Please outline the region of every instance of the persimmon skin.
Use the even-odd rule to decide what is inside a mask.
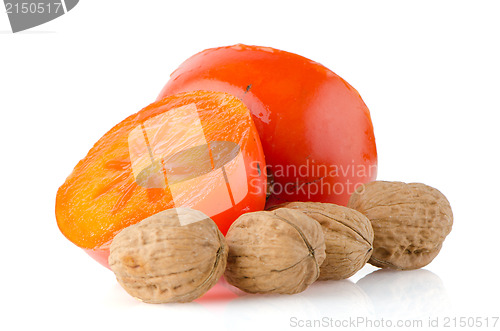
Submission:
[[[188,59],[175,71],[160,93],[158,99],[180,92],[198,90],[208,90],[228,92],[240,98],[250,110],[260,136],[269,172],[273,173],[275,186],[268,200],[268,206],[288,201],[311,201],[328,202],[345,205],[357,185],[375,180],[377,171],[377,153],[373,128],[369,111],[358,92],[340,77],[319,63],[295,54],[266,47],[240,45],[206,49]],[[305,170],[298,175],[299,168]]]
[[[200,205],[203,212],[212,218],[224,234],[235,219],[242,213],[264,209],[266,194],[266,177],[264,156],[259,137],[248,110],[242,102],[229,94],[217,92],[195,91],[168,97],[152,104],[122,121],[105,134],[92,148],[84,159],[80,161],[58,191],[56,199],[56,217],[59,228],[64,235],[100,263],[107,267],[110,243],[116,234],[124,228],[165,209],[182,206],[195,208]],[[238,147],[234,152],[234,157],[223,165],[225,180],[211,172],[194,176],[175,184],[169,180],[166,188],[153,188],[141,186],[134,174],[134,162],[130,153],[131,132],[164,115],[191,106],[197,110],[193,116],[203,129],[199,139],[206,140],[207,144],[215,146],[215,142],[226,142]],[[165,137],[158,133],[154,137],[166,145],[175,144],[180,136],[186,135],[186,141],[192,141],[191,135],[185,133],[194,126],[183,127],[183,117],[174,118],[178,123],[173,124]],[[189,155],[196,166],[199,161],[199,154]],[[212,166],[214,166],[216,150],[210,149]],[[216,195],[217,190],[232,191],[226,196]],[[173,184],[178,186],[179,195],[174,196]],[[230,194],[231,202],[225,201]],[[240,195],[237,201],[235,193]],[[212,184],[203,186],[199,183]]]

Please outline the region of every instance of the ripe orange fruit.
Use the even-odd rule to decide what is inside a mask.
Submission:
[[[58,191],[56,201],[56,218],[61,232],[71,241],[107,267],[110,242],[121,229],[168,208],[187,207],[199,210],[212,218],[224,234],[232,223],[241,213],[263,209],[266,196],[266,177],[264,156],[259,138],[248,109],[242,102],[227,93],[195,91],[171,96],[154,103],[122,121],[103,136],[77,165]]]
[[[319,63],[298,55],[269,47],[249,46],[241,44],[204,50],[188,59],[175,70],[159,95],[159,99],[176,93],[197,90],[210,90],[230,93],[240,98],[250,110],[261,139],[269,172],[273,178],[268,206],[288,201],[318,201],[346,205],[357,185],[375,180],[377,172],[377,152],[370,112],[357,91],[338,75]]]

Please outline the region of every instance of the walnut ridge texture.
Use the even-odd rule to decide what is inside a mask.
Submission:
[[[431,262],[438,254],[446,237],[450,233],[453,222],[453,216],[450,204],[444,195],[435,188],[419,183],[412,183],[408,184],[399,182],[374,181],[359,187],[349,200],[348,207],[358,210],[370,219],[375,234],[374,241],[374,250],[369,262],[374,265],[379,267],[404,270],[421,268]]]
[[[114,272],[119,283],[128,293],[142,301],[150,303],[189,302],[201,296],[215,284],[224,272],[228,251],[225,239],[213,221],[201,212],[186,208],[175,208],[166,210],[147,218],[136,224],[123,229],[113,240],[110,250],[109,265]]]
[[[325,258],[325,244],[321,226],[315,221],[299,211],[285,208],[281,208],[273,211],[262,211],[244,214],[233,223],[226,236],[229,248],[228,262],[224,276],[229,283],[249,293],[271,293],[292,294],[302,292],[320,276],[320,266]]]
[[[355,210],[345,207],[329,203],[313,202],[289,202],[275,207],[284,207],[299,210],[310,217],[316,220],[322,227],[325,238],[326,250],[326,258],[320,268],[321,272],[319,280],[336,280],[349,278],[362,268],[371,257],[373,246],[374,233],[370,222],[367,217]]]

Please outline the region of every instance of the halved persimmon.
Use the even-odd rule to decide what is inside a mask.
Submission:
[[[224,234],[238,216],[245,212],[264,209],[266,194],[266,167],[260,140],[248,109],[240,100],[227,93],[196,91],[170,96],[152,104],[121,122],[104,135],[78,164],[58,191],[56,201],[56,218],[61,232],[72,242],[83,249],[106,267],[110,242],[119,231],[165,209],[177,207],[187,207],[201,211],[212,218]]]

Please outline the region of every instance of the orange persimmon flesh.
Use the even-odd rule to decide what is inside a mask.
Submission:
[[[119,231],[165,209],[177,207],[188,207],[201,210],[213,219],[224,234],[238,216],[245,212],[264,209],[266,180],[264,156],[258,135],[248,109],[240,100],[226,93],[217,92],[195,91],[167,97],[150,105],[119,123],[103,136],[77,165],[58,191],[56,201],[56,218],[60,230],[71,242],[84,249],[97,260],[106,266],[110,242]],[[203,158],[204,152],[210,158]]]

